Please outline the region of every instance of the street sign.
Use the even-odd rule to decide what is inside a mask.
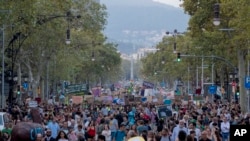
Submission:
[[[245,88],[250,89],[250,76],[246,76],[245,79]]]
[[[213,85],[209,87],[209,93],[212,94],[216,94],[217,88],[217,86],[215,85]]]
[[[28,88],[28,83],[24,82],[26,83],[23,83],[23,88],[26,89]]]

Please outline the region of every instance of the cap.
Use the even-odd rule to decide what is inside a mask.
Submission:
[[[143,137],[137,136],[138,137],[134,137],[127,140],[129,141],[145,141]]]

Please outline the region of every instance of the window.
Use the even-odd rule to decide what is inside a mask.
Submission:
[[[3,125],[3,116],[0,116],[0,125]]]

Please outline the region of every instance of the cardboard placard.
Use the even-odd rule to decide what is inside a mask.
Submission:
[[[151,96],[147,96],[147,102],[151,102],[150,103],[153,101],[153,97]]]
[[[82,104],[83,102],[83,96],[72,96],[72,102],[75,104]]]
[[[93,95],[85,95],[84,97],[84,101],[86,101],[88,103],[93,103],[94,102],[94,98]]]
[[[38,102],[36,101],[29,101],[28,105],[30,105],[28,106],[33,108],[38,106]]]

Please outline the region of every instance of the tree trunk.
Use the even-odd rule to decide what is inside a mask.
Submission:
[[[244,113],[246,113],[248,108],[247,107],[248,103],[247,99],[246,90],[244,86],[244,82],[245,78],[244,80],[246,74],[245,73],[245,60],[246,62],[244,55],[245,51],[244,53],[244,50],[238,49],[237,53],[238,61],[239,74],[239,78],[240,94],[240,101],[241,111]]]

